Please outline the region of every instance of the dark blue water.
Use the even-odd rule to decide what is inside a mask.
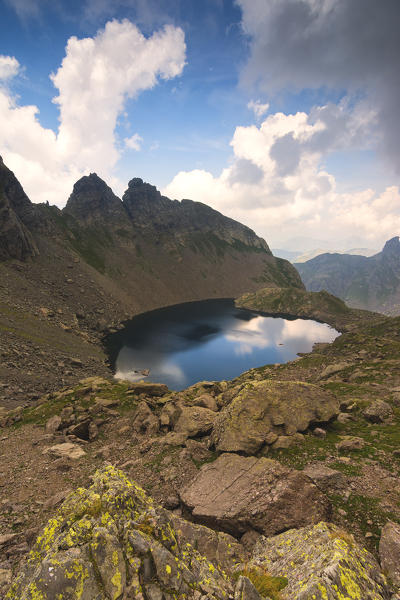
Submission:
[[[331,342],[339,333],[328,325],[309,320],[300,319],[292,320],[261,316],[249,311],[235,308],[233,300],[215,300],[183,304],[143,314],[128,322],[123,330],[109,337],[108,342],[109,353],[117,378],[135,381],[141,380],[166,383],[171,389],[180,390],[200,380],[229,380],[251,368],[273,363],[282,363],[295,359],[298,352],[309,352],[315,342]]]

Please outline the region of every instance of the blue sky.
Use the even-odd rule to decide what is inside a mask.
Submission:
[[[0,130],[0,154],[23,184],[32,201],[44,201],[63,206],[77,178],[94,170],[121,196],[130,178],[138,176],[156,185],[170,197],[198,199],[251,226],[274,247],[293,247],[291,240],[304,237],[303,249],[312,249],[314,239],[325,239],[328,246],[342,250],[349,241],[377,249],[387,238],[400,233],[399,152],[400,127],[397,110],[400,103],[400,89],[398,76],[400,9],[397,0],[355,0],[351,4],[336,0],[87,0],[81,2],[61,0],[0,0],[0,118],[5,125]]]

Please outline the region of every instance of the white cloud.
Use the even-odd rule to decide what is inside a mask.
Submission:
[[[141,148],[141,143],[144,139],[137,133],[136,133],[129,138],[124,138],[125,145],[127,148],[135,151],[139,151]]]
[[[269,103],[261,103],[259,100],[255,101],[251,100],[247,105],[248,110],[252,110],[257,118],[260,118],[268,111],[269,107]]]
[[[345,91],[358,103],[360,96],[374,108],[376,115],[376,134],[381,138],[380,147],[395,169],[400,173],[400,122],[398,115],[400,100],[400,72],[398,66],[400,51],[400,9],[398,0],[387,0],[383,3],[373,0],[235,0],[242,10],[242,28],[249,37],[250,57],[242,72],[242,82],[247,89],[253,85],[269,97],[280,95],[287,90],[296,93],[305,89]]]
[[[337,193],[335,178],[320,165],[327,152],[356,144],[364,136],[368,122],[367,114],[347,113],[344,106],[327,105],[312,110],[310,114],[301,112],[291,115],[276,113],[268,116],[259,126],[237,127],[231,141],[234,155],[231,163],[217,177],[204,170],[179,172],[162,192],[168,196],[180,199],[185,197],[204,202],[251,227],[274,247],[278,247],[282,239],[299,236],[322,237],[337,245],[338,239],[353,237],[357,234],[367,242],[379,245],[400,230],[400,192],[398,187],[392,186],[379,195],[370,189],[349,193]],[[257,176],[248,176],[253,172]]]
[[[66,47],[66,55],[56,73],[50,76],[59,93],[54,102],[60,106],[60,123],[58,132],[43,128],[38,120],[39,110],[34,106],[20,106],[7,89],[0,89],[0,153],[9,167],[16,171],[32,201],[48,201],[60,205],[64,204],[76,179],[89,171],[96,171],[100,176],[118,184],[113,177],[113,169],[122,153],[117,144],[115,130],[118,116],[123,113],[126,101],[135,97],[142,91],[154,87],[160,79],[174,78],[182,72],[185,62],[185,51],[184,32],[179,28],[167,26],[148,38],[144,37],[135,25],[126,20],[121,22],[114,20],[107,23],[104,29],[99,31],[95,37],[82,39],[70,38]],[[15,70],[15,58],[3,57],[4,70]]]
[[[0,55],[0,81],[8,80],[16,75],[20,71],[20,66],[18,60],[14,57],[7,56],[3,55]]]

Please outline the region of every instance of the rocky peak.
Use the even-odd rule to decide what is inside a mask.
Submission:
[[[121,221],[126,219],[126,214],[121,201],[113,192],[111,188],[95,173],[91,173],[89,176],[85,176],[78,180],[74,185],[73,190],[64,209],[65,213],[71,215],[79,221],[87,225],[101,221],[108,223],[115,220]]]
[[[381,253],[385,256],[400,257],[400,245],[399,236],[395,236],[386,242],[384,247]]]
[[[161,198],[161,194],[156,187],[144,181],[140,178],[134,178],[129,181],[128,185],[128,189],[124,195],[124,199],[127,198],[131,200],[157,200]]]

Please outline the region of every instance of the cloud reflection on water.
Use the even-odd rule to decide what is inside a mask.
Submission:
[[[331,342],[339,333],[327,325],[304,319],[290,320],[261,316],[234,308],[232,301],[215,301],[207,303],[192,303],[181,308],[171,307],[171,314],[165,310],[158,315],[156,311],[151,320],[147,320],[145,326],[132,327],[117,356],[115,367],[117,378],[138,381],[144,379],[151,381],[164,382],[172,389],[181,389],[200,380],[231,379],[248,369],[266,364],[286,362],[295,358],[299,352],[309,352],[315,342]],[[140,371],[151,369],[148,379]]]

